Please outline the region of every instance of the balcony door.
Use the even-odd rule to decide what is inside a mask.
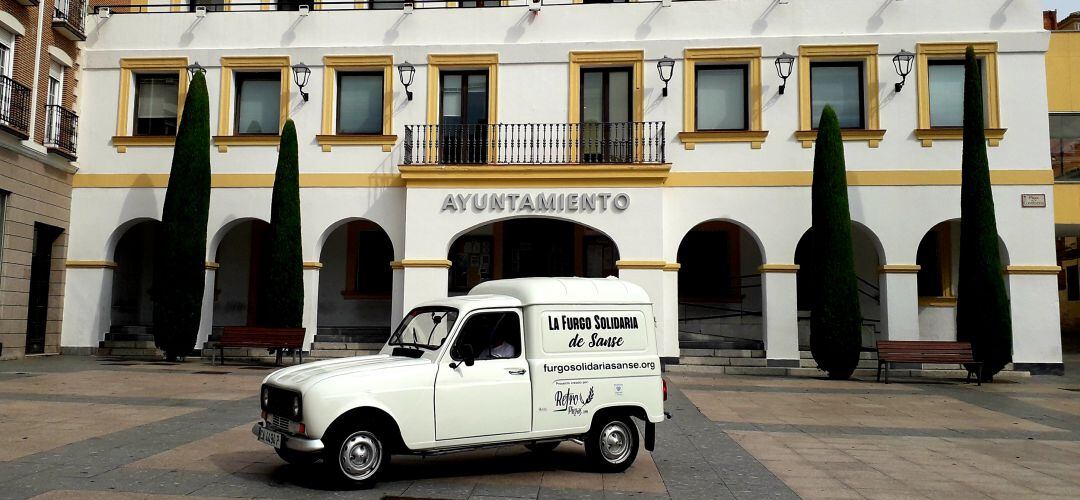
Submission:
[[[487,157],[488,117],[488,70],[469,70],[467,71],[443,71],[440,75],[440,121],[439,125],[440,163],[449,164],[481,164],[486,162]]]
[[[580,86],[581,148],[583,161],[590,163],[627,163],[633,159],[633,103],[632,67],[618,67],[582,69]]]

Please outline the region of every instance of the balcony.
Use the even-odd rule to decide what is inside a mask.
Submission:
[[[0,76],[0,128],[22,139],[29,139],[31,93],[29,88],[5,76]]]
[[[437,165],[556,165],[579,164],[609,165],[616,164],[665,164],[665,122],[619,122],[615,123],[480,124],[466,125],[410,125],[405,127],[403,165],[412,166]]]
[[[78,116],[73,112],[58,105],[45,105],[46,116],[45,145],[50,153],[54,153],[73,161],[76,159]]]
[[[85,28],[85,7],[84,0],[56,0],[54,7],[52,23],[53,28],[67,39],[74,41],[86,41]]]

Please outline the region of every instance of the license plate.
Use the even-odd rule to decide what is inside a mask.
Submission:
[[[259,431],[258,440],[275,448],[280,448],[281,446],[282,434],[262,427]]]

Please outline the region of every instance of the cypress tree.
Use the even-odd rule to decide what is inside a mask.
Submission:
[[[199,329],[204,288],[207,223],[210,198],[210,138],[208,94],[204,74],[196,73],[193,77],[186,96],[184,108],[176,137],[173,157],[160,226],[157,233],[156,257],[154,263],[153,310],[155,343],[170,361],[185,357],[194,348]]]
[[[811,268],[813,299],[811,314],[811,352],[820,369],[827,372],[831,379],[848,379],[857,367],[861,345],[861,316],[855,272],[843,145],[838,119],[831,106],[826,106],[822,114],[816,141],[812,191]]]
[[[282,131],[272,197],[270,226],[266,234],[265,261],[261,268],[264,276],[259,294],[257,316],[259,325],[269,327],[301,327],[303,318],[304,291],[303,286],[303,265],[301,243],[301,221],[299,191],[298,152],[295,126],[292,120],[287,120]]]
[[[961,227],[956,319],[957,339],[972,343],[974,358],[983,363],[983,379],[988,381],[1011,361],[1011,316],[1002,273],[1003,269],[999,253],[999,243],[986,147],[981,70],[973,48],[969,46],[966,53],[961,201]]]

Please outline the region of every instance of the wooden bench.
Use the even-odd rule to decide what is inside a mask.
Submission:
[[[305,334],[305,328],[274,328],[239,326],[234,327],[224,327],[221,335],[217,342],[217,350],[221,359],[221,364],[224,365],[224,351],[225,347],[252,348],[260,348],[273,349],[277,351],[276,365],[281,365],[283,350],[288,349],[293,350],[294,356],[299,353],[301,364],[303,360],[302,347]],[[214,365],[213,354],[211,361]]]
[[[982,373],[982,363],[974,360],[971,344],[966,342],[924,341],[877,341],[878,360],[877,381],[882,382],[882,374],[884,370],[884,382],[888,383],[889,363],[954,363],[964,365],[967,372],[965,382],[969,382],[973,374],[977,376],[978,385],[981,385]],[[974,365],[974,370],[968,365]]]

